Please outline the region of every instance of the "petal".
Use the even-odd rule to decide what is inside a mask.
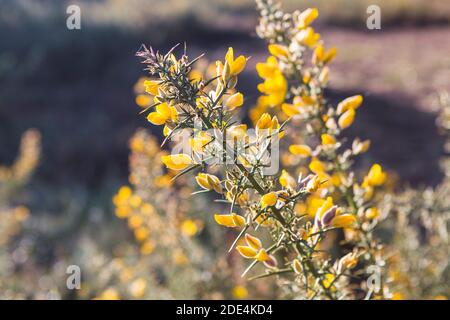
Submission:
[[[331,221],[331,225],[334,227],[339,228],[347,228],[352,226],[356,221],[356,219],[354,215],[350,214],[343,214],[337,216]]]
[[[167,119],[170,118],[171,114],[171,108],[166,104],[168,103],[162,103],[156,106],[156,112],[160,113],[159,114]]]
[[[161,158],[162,162],[166,165],[167,168],[174,170],[182,170],[184,169],[193,163],[192,159],[187,155],[183,154],[175,154],[177,155],[172,155],[162,156]]]
[[[306,145],[291,145],[289,148],[289,150],[292,154],[299,155],[303,157],[306,157],[310,156],[311,152],[312,152],[310,147]]]
[[[147,116],[147,120],[153,124],[156,125],[161,125],[165,124],[165,123],[167,119],[156,112],[152,112]]]
[[[245,239],[248,245],[249,246],[257,250],[261,249],[262,248],[262,244],[260,240],[256,237],[253,236],[249,234],[246,234],[245,237]]]
[[[246,65],[246,58],[242,55],[235,60],[233,64],[231,64],[231,73],[232,75],[236,75],[242,72]]]
[[[225,56],[225,60],[230,64],[228,65],[232,65],[234,61],[234,55],[233,48],[231,47],[229,47],[227,52]]]
[[[222,225],[228,227],[234,227],[236,226],[234,221],[232,215],[227,214],[225,215],[215,214],[214,217],[215,221],[220,225]]]
[[[250,247],[246,246],[237,246],[236,248],[237,250],[243,257],[248,258],[253,258],[257,255],[258,251]]]

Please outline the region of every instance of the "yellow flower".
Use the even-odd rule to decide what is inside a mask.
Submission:
[[[263,131],[267,131],[267,136],[269,136],[272,134],[273,130],[276,130],[280,128],[280,125],[276,116],[271,117],[268,113],[263,113],[265,114],[262,114],[255,127],[258,135],[261,135]],[[279,132],[279,137],[282,138],[284,134],[284,132]]]
[[[244,286],[238,285],[239,286],[235,286],[232,291],[232,294],[235,299],[246,299],[248,296],[248,292],[246,288]]]
[[[237,246],[236,248],[237,250],[243,257],[248,258],[253,258],[258,254],[258,250],[248,246]]]
[[[331,222],[331,226],[335,227],[336,228],[347,228],[352,227],[352,226],[356,221],[356,219],[354,215],[350,214],[343,214],[335,216]]]
[[[241,54],[238,58],[234,59],[234,55],[233,48],[231,47],[230,46],[225,57],[225,59],[228,64],[230,68],[230,72],[231,76],[235,76],[242,72],[245,67],[246,63],[246,58],[242,55]]]
[[[136,96],[135,101],[138,106],[144,108],[148,106],[152,103],[152,99],[151,96],[144,94],[140,94]]]
[[[166,124],[163,129],[163,134],[166,138],[172,131],[172,129],[170,129]]]
[[[193,161],[188,155],[184,154],[174,154],[176,155],[172,155],[162,156],[161,159],[163,163],[164,163],[166,167],[172,170],[177,170],[175,171],[186,169],[189,165],[193,164]]]
[[[337,51],[335,47],[330,48],[327,52],[322,45],[319,45],[315,48],[312,59],[313,64],[323,63],[326,64],[330,62],[336,55]]]
[[[230,213],[232,214],[223,214],[225,215],[215,214],[214,217],[215,221],[220,225],[222,225],[228,227],[240,227],[245,225],[245,221],[244,217],[241,216],[234,213]]]
[[[303,269],[301,264],[299,260],[298,259],[294,259],[293,263],[292,264],[293,269],[296,274],[301,274],[303,273]]]
[[[137,241],[141,242],[147,239],[150,233],[149,229],[145,227],[142,226],[134,230],[134,234]]]
[[[316,175],[310,179],[306,185],[306,188],[307,192],[312,193],[318,190],[321,184],[320,177],[317,175]]]
[[[282,104],[285,100],[286,94],[288,89],[288,85],[287,81],[281,72],[277,71],[271,78],[266,78],[264,82],[257,85],[257,87],[260,92],[266,95],[266,103],[269,105],[274,106]]]
[[[371,168],[368,174],[365,178],[363,183],[363,187],[370,187],[379,186],[383,185],[386,179],[386,175],[387,174],[382,171],[382,167],[378,164],[374,164]]]
[[[308,28],[301,30],[296,36],[297,41],[300,43],[309,47],[314,47],[317,43],[317,42],[320,38],[320,34],[316,33],[315,32],[313,28],[309,27]]]
[[[129,199],[132,195],[132,191],[130,187],[128,186],[121,186],[117,194],[113,197],[113,202],[116,206],[118,205],[122,205],[127,203]]]
[[[358,261],[355,254],[352,252],[349,253],[341,258],[339,262],[338,267],[339,272],[343,272],[344,270],[348,270],[352,269],[356,266]]]
[[[332,197],[327,197],[325,201],[318,209],[316,213],[316,215],[318,218],[322,218],[323,214],[331,208],[333,207],[333,201]]]
[[[128,225],[131,229],[135,229],[140,227],[143,223],[143,220],[141,216],[134,214],[136,215],[131,215],[128,219]]]
[[[286,188],[294,189],[296,185],[296,181],[295,180],[286,170],[282,170],[282,174],[280,176],[279,181],[282,186]]]
[[[159,83],[158,81],[152,80],[145,80],[143,84],[145,89],[145,92],[154,96],[158,95]]]
[[[316,174],[318,174],[319,175],[324,173],[325,171],[325,164],[316,158],[313,158],[310,163],[309,165],[309,169]]]
[[[289,151],[293,154],[295,155],[299,155],[303,157],[307,157],[311,155],[312,150],[311,149],[308,145],[302,145],[298,144],[296,145],[292,145],[289,147]]]
[[[309,8],[301,12],[301,13],[298,17],[298,25],[297,25],[299,29],[303,29],[307,27],[319,16],[319,12],[317,8]]]
[[[269,44],[268,49],[271,55],[278,57],[287,57],[289,54],[288,48],[284,46],[277,44]]]
[[[361,154],[366,152],[369,149],[370,145],[370,140],[366,140],[361,142],[359,139],[355,139],[352,144],[352,150],[355,155]]]
[[[330,288],[335,278],[336,277],[332,274],[326,274],[325,277],[326,278],[322,280],[324,287],[328,289],[329,288]]]
[[[168,120],[173,120],[174,122],[177,118],[177,111],[175,107],[167,105],[167,103],[162,103],[157,106],[156,105],[156,110],[155,112],[151,112],[147,117],[148,121],[155,125],[161,125],[165,124]]]
[[[261,207],[264,208],[266,207],[275,205],[277,201],[277,195],[275,192],[271,192],[267,194],[266,194],[261,197]]]
[[[213,175],[204,173],[199,173],[195,178],[197,182],[203,189],[208,190],[214,190],[218,193],[222,193],[222,186],[221,186],[219,178]]]
[[[404,295],[400,292],[394,292],[392,295],[391,300],[403,300],[405,299]]]
[[[154,251],[155,247],[154,241],[148,240],[147,241],[143,243],[140,249],[141,254],[145,255],[149,255],[150,254]]]
[[[340,102],[337,107],[337,114],[341,114],[351,109],[355,110],[362,104],[363,100],[363,99],[362,95],[356,95],[347,98]]]
[[[197,225],[193,220],[189,219],[185,220],[184,220],[181,225],[181,230],[183,234],[189,237],[192,237],[197,234],[199,230],[198,229]]]
[[[349,109],[343,113],[339,118],[338,123],[340,128],[343,129],[347,128],[352,125],[353,121],[354,123],[355,114],[355,110],[353,109]]]
[[[115,213],[117,217],[121,219],[128,218],[130,214],[131,210],[129,207],[120,206],[115,209]]]
[[[258,238],[253,236],[249,234],[245,234],[245,239],[248,246],[256,250],[258,250],[262,248],[262,242]]]
[[[196,136],[189,139],[189,144],[193,151],[200,153],[204,152],[204,148],[211,142],[212,138],[210,134],[204,131],[200,131]]]
[[[146,291],[147,285],[147,281],[143,278],[138,278],[131,283],[129,288],[130,294],[131,294],[133,298],[140,299],[144,296]]]
[[[247,133],[247,125],[243,124],[239,124],[241,125],[236,125],[230,126],[227,130],[227,136],[231,138],[231,139],[235,139],[242,140],[246,137]]]
[[[100,296],[94,299],[103,300],[120,300],[120,296],[118,292],[115,288],[110,288],[112,287],[108,288],[100,294]]]
[[[336,144],[336,140],[332,135],[328,134],[322,134],[321,136],[321,140],[323,145],[332,145]]]
[[[261,248],[258,252],[254,257],[254,259],[255,259],[262,262],[267,261],[271,258],[270,257],[267,253],[265,249]]]
[[[256,69],[259,76],[260,77],[264,79],[269,78],[273,78],[277,72],[281,72],[278,68],[278,63],[276,57],[272,56],[269,56],[266,61],[266,63],[257,63],[256,65]]]
[[[236,93],[231,96],[226,100],[224,105],[231,110],[233,110],[238,107],[242,106],[244,101],[244,97],[243,94],[238,92],[239,93]]]

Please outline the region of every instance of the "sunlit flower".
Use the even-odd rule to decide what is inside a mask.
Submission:
[[[312,150],[311,149],[308,145],[302,145],[298,144],[296,145],[292,145],[289,147],[289,151],[293,154],[295,155],[299,155],[303,157],[307,157],[311,155]]]
[[[339,118],[338,123],[340,128],[343,129],[350,127],[354,121],[355,117],[355,110],[353,109],[349,109],[343,113]]]
[[[213,175],[204,173],[199,173],[195,178],[197,182],[203,189],[208,190],[214,190],[218,193],[222,193],[222,186],[221,186],[219,178]]]
[[[243,94],[238,92],[232,95],[225,101],[224,106],[230,109],[231,110],[233,110],[238,107],[242,106],[244,101],[244,97]]]
[[[287,47],[277,44],[269,44],[268,49],[271,55],[278,57],[286,57],[289,55],[289,51]]]
[[[154,96],[158,95],[159,83],[158,81],[152,80],[147,80],[143,83],[145,90],[145,92]]]
[[[386,173],[383,172],[382,167],[378,164],[374,164],[371,168],[367,176],[364,178],[363,187],[371,186],[374,187],[383,185],[386,180]]]
[[[297,41],[300,43],[309,47],[314,47],[317,43],[320,38],[320,34],[316,33],[312,27],[308,27],[308,28],[301,30],[296,36]]]
[[[266,194],[261,197],[261,207],[263,208],[272,206],[276,204],[278,198],[276,193],[275,192],[271,192],[267,194]]]

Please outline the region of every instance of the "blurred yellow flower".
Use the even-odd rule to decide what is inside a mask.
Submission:
[[[145,80],[143,84],[144,86],[145,92],[154,96],[158,95],[159,83],[158,81],[152,80]]]
[[[151,96],[144,94],[140,94],[136,96],[135,101],[138,106],[143,108],[147,107],[152,104],[152,100]]]
[[[232,95],[226,100],[224,104],[228,109],[233,110],[238,107],[242,106],[244,101],[244,97],[242,93],[239,92]]]
[[[248,296],[248,291],[245,287],[241,285],[238,285],[234,287],[232,291],[232,294],[235,299],[246,299]]]
[[[362,95],[356,95],[347,98],[339,103],[337,107],[337,114],[341,114],[351,109],[355,110],[362,104],[363,100],[363,99]]]
[[[225,57],[226,62],[227,62],[230,68],[230,72],[231,76],[235,76],[242,72],[245,67],[246,63],[246,58],[242,55],[241,55],[235,59],[234,58],[234,52],[232,47],[229,47],[227,53]]]
[[[303,157],[307,157],[311,155],[312,150],[311,149],[308,145],[302,145],[298,144],[296,145],[292,145],[289,147],[289,151],[293,154],[295,155],[299,155]]]
[[[244,217],[241,216],[234,213],[230,213],[232,214],[215,214],[214,217],[215,221],[220,225],[222,225],[228,227],[240,227],[245,225],[245,221]]]
[[[347,128],[353,124],[355,117],[355,110],[353,109],[349,109],[343,113],[339,118],[338,123],[340,128],[343,129]]]
[[[147,285],[147,281],[143,278],[139,278],[135,280],[130,284],[129,289],[130,293],[133,298],[140,299],[144,297],[146,291]]]
[[[321,140],[323,145],[331,145],[336,144],[336,140],[332,135],[328,134],[322,134],[321,136]]]
[[[369,171],[368,175],[365,178],[362,186],[365,187],[372,187],[379,186],[383,185],[386,180],[386,175],[387,174],[382,171],[382,167],[378,164],[374,164]]]
[[[188,220],[184,220],[181,225],[181,230],[183,234],[189,237],[191,237],[195,236],[198,232],[199,230],[196,223],[192,220],[190,219],[186,219]]]
[[[213,175],[204,173],[199,173],[195,178],[197,182],[200,186],[201,187],[206,190],[214,190],[218,193],[222,193],[222,186],[221,186],[219,178]]]
[[[268,51],[269,51],[271,55],[278,57],[286,57],[289,55],[289,51],[287,47],[277,44],[269,44],[268,47]]]
[[[296,36],[297,41],[300,43],[309,47],[314,47],[317,43],[320,38],[320,34],[316,33],[312,27],[308,27],[308,28],[301,30]]]

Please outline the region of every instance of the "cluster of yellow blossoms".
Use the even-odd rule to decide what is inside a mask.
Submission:
[[[255,278],[278,275],[290,283],[291,295],[304,298],[368,298],[389,296],[388,287],[373,293],[367,286],[367,280],[370,275],[365,269],[370,266],[384,266],[380,245],[371,233],[380,216],[376,204],[376,189],[385,183],[386,175],[378,164],[373,165],[360,184],[352,169],[353,157],[367,151],[370,142],[355,139],[350,149],[344,149],[341,131],[351,126],[363,99],[360,95],[347,98],[334,107],[323,96],[328,80],[328,65],[336,54],[335,48],[325,50],[319,36],[310,25],[319,16],[316,8],[285,15],[270,1],[258,1],[261,17],[258,35],[268,40],[270,56],[265,64],[257,64],[257,71],[265,81],[257,87],[264,94],[259,100],[259,106],[251,114],[255,124],[254,133],[236,119],[234,109],[243,105],[243,95],[236,91],[238,76],[244,69],[247,59],[242,55],[235,58],[232,47],[226,53],[224,61],[216,61],[216,74],[211,78],[190,79],[193,65],[199,58],[190,61],[185,52],[178,60],[174,54],[175,47],[164,55],[144,47],[138,54],[152,78],[145,83],[148,93],[154,95],[153,102],[145,110],[151,123],[164,126],[165,142],[179,139],[186,131],[191,137],[188,149],[160,157],[167,168],[178,171],[177,178],[198,169],[196,180],[203,192],[213,191],[222,197],[219,201],[229,203],[229,213],[218,213],[213,216],[217,224],[239,230],[229,250],[236,248],[240,255],[252,260],[244,275],[261,263],[266,270]],[[290,165],[278,175],[266,171],[280,139],[287,137],[290,151],[296,159],[296,165]],[[303,56],[312,49],[311,63],[307,64]],[[344,239],[338,243],[332,241],[342,234],[339,230],[344,230]],[[261,112],[260,105],[278,107]],[[331,252],[338,252],[343,255],[337,259]],[[279,117],[287,120],[280,124]],[[288,172],[295,171],[296,178]],[[250,233],[262,233],[259,237]],[[272,244],[263,247],[265,241]],[[270,115],[271,110],[279,115]],[[265,227],[269,232],[261,232]]]

